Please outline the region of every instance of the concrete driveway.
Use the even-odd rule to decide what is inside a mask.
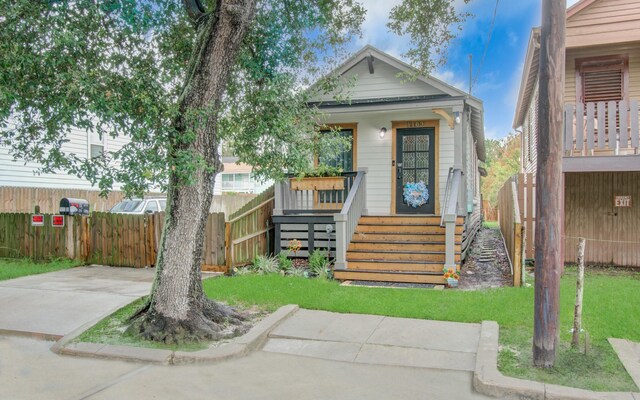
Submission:
[[[57,339],[90,322],[95,322],[110,313],[144,295],[149,293],[154,275],[154,269],[138,269],[97,266],[87,266],[4,281],[0,281],[0,333],[23,334]]]

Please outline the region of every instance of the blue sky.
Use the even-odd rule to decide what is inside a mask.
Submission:
[[[487,138],[502,138],[512,131],[512,123],[525,55],[531,28],[540,24],[541,0],[500,0],[498,6],[496,20],[492,36],[482,68],[479,72],[472,94],[484,101],[485,113],[485,133]],[[474,78],[478,71],[487,41],[496,0],[473,0],[465,6],[462,0],[455,0],[459,8],[470,12],[475,15],[467,20],[458,38],[450,44],[447,64],[435,71],[432,75],[466,91],[468,90],[469,72],[468,54],[473,54]],[[398,58],[402,58],[402,53],[407,50],[406,42],[387,31],[386,24],[390,9],[401,0],[361,0],[368,12],[363,28],[363,37],[357,40],[353,46],[354,52],[366,44],[370,44]],[[568,0],[568,7],[578,1]]]

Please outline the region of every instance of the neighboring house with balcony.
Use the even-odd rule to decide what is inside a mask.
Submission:
[[[231,194],[235,193],[250,194],[259,194],[269,187],[273,185],[273,180],[263,181],[256,179],[252,173],[253,169],[250,165],[238,162],[238,158],[232,155],[229,148],[223,144],[220,146],[222,155],[221,160],[224,167],[223,171],[216,176],[214,187],[214,195]]]
[[[581,0],[567,10],[566,41],[566,65],[564,99],[565,107],[564,151],[563,166],[565,189],[564,211],[565,219],[564,231],[565,262],[575,262],[577,237],[587,237],[586,261],[593,264],[640,266],[640,160],[638,103],[640,99],[640,3],[635,0]],[[513,127],[522,132],[522,172],[535,174],[537,163],[538,126],[538,82],[540,29],[533,28],[529,41]]]
[[[286,249],[292,239],[300,240],[303,248],[295,254],[304,257],[315,249],[330,249],[336,261],[334,275],[337,279],[432,283],[443,283],[442,267],[459,268],[467,249],[480,225],[480,163],[485,160],[483,106],[481,100],[430,76],[419,76],[414,80],[404,81],[398,75],[412,70],[410,66],[370,46],[365,46],[333,72],[354,85],[348,88],[350,99],[345,102],[336,102],[332,93],[315,99],[313,104],[326,113],[323,127],[340,129],[342,135],[352,139],[352,146],[335,159],[319,159],[323,163],[342,167],[345,172],[334,182],[293,179],[276,184],[274,215],[276,250]]]

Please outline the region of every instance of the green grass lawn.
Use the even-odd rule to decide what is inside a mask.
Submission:
[[[71,260],[63,259],[40,263],[25,259],[0,259],[0,281],[5,280],[12,279],[24,276],[39,274],[66,269],[78,266],[81,263]]]
[[[205,281],[205,290],[210,297],[234,304],[257,304],[272,310],[286,304],[297,304],[304,308],[347,313],[360,313],[402,317],[479,323],[484,320],[494,320],[500,324],[500,351],[499,368],[506,375],[595,390],[628,391],[637,389],[606,339],[612,337],[640,341],[640,272],[621,272],[611,276],[605,271],[591,271],[586,274],[584,301],[583,327],[590,337],[587,356],[567,348],[571,335],[575,289],[575,269],[570,268],[561,280],[561,346],[556,367],[550,370],[540,370],[531,367],[531,350],[534,292],[533,288],[507,288],[482,291],[395,289],[338,286],[338,282],[271,275],[265,276],[252,275],[211,279]]]
[[[483,227],[491,229],[498,229],[500,228],[499,223],[498,221],[484,221],[483,223]]]

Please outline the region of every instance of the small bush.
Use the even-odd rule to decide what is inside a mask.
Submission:
[[[328,278],[330,273],[329,262],[326,251],[318,250],[314,250],[309,257],[308,263],[310,272],[315,275],[319,277]]]
[[[293,268],[293,261],[289,257],[290,252],[288,251],[281,251],[277,257],[277,261],[279,265],[279,268],[281,271],[288,272]]]
[[[269,256],[257,255],[254,260],[253,270],[257,273],[262,275],[277,273],[280,271],[278,259],[275,257],[271,257]]]

